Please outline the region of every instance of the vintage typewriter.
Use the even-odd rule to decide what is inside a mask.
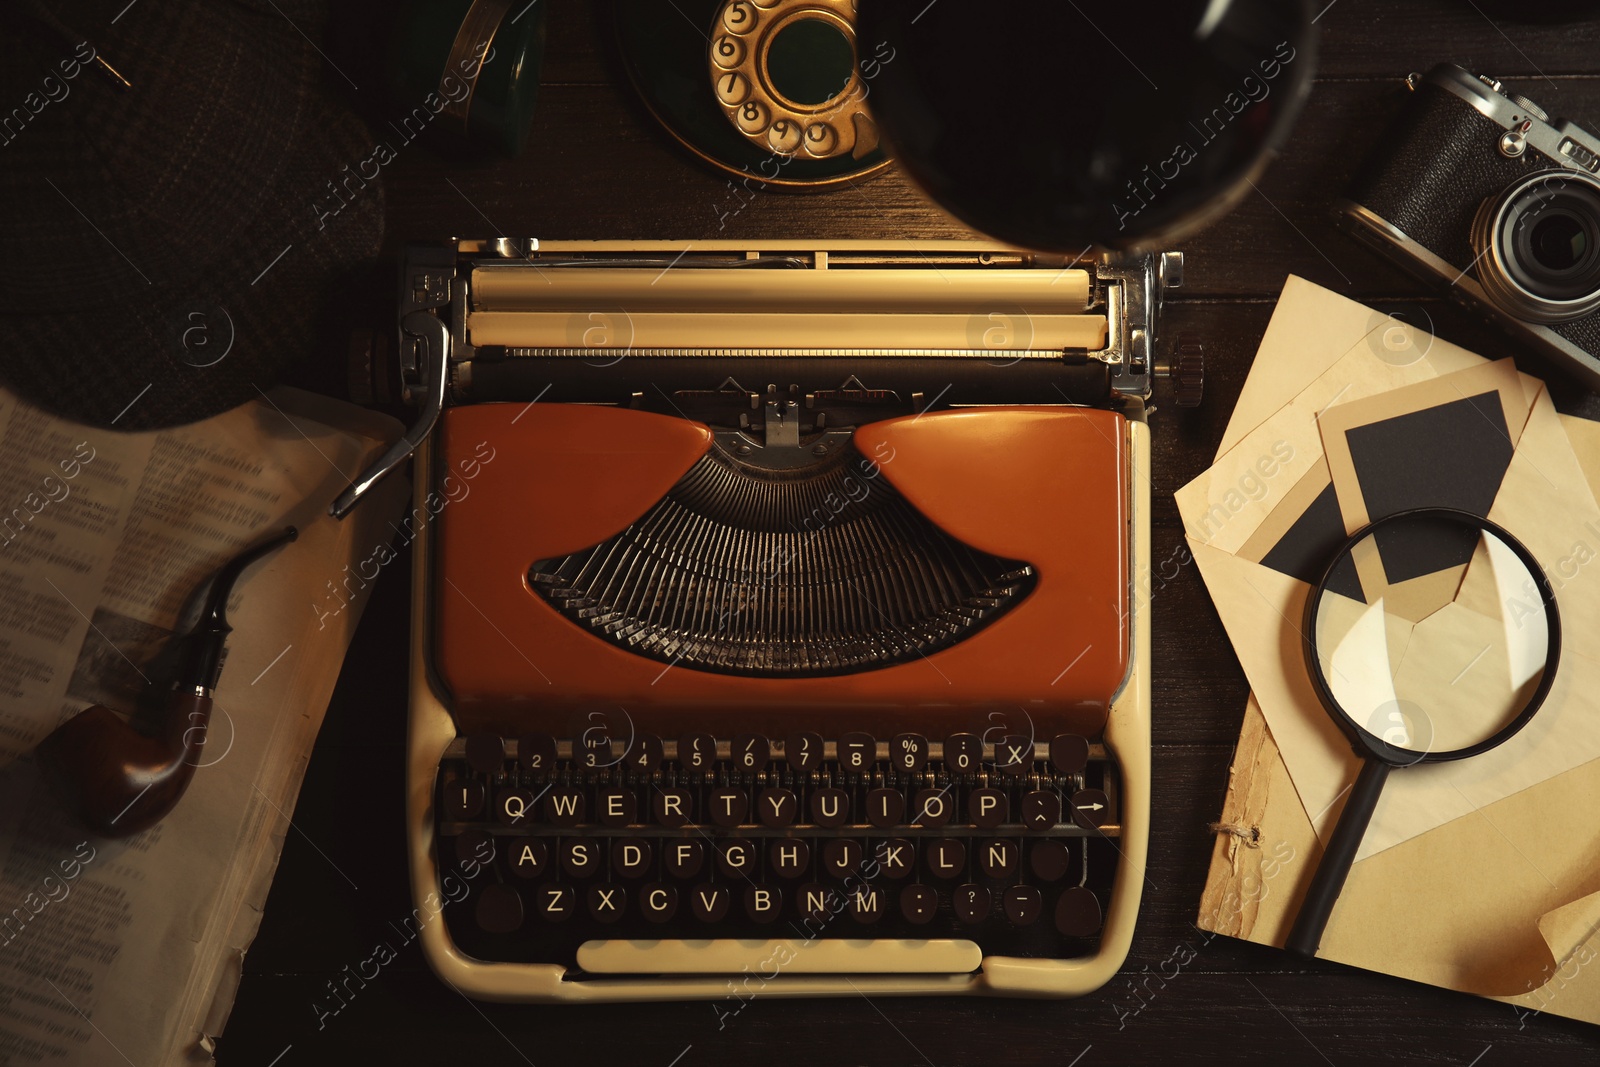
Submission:
[[[1178,284],[1182,258],[1172,253],[1079,263],[970,242],[622,243],[491,241],[412,249],[403,267],[400,366],[422,415],[412,432],[334,506],[338,512],[416,447],[415,507],[398,527],[415,548],[407,816],[413,881],[428,961],[458,991],[492,1000],[720,999],[739,980],[774,995],[981,993],[1066,997],[1099,987],[1126,958],[1144,878],[1150,789],[1148,563],[1148,398],[1160,372],[1198,389],[1191,353],[1157,361],[1153,333],[1163,288]]]

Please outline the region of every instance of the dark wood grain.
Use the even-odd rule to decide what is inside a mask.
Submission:
[[[404,738],[407,570],[400,561],[388,568],[358,633],[313,759],[219,1061],[225,1064],[405,1063],[499,1065],[587,1062],[742,1064],[1191,1063],[1593,1063],[1600,1055],[1600,1030],[1548,1016],[1524,1022],[1511,1007],[1327,963],[1301,964],[1274,950],[1205,935],[1192,926],[1212,844],[1205,825],[1218,814],[1248,687],[1194,566],[1186,566],[1155,592],[1154,809],[1149,876],[1136,938],[1124,972],[1101,992],[1072,1002],[864,999],[754,1003],[723,1021],[709,1004],[571,1008],[471,1004],[433,978],[413,944],[332,1016],[325,984],[365,959],[411,909],[401,822]],[[1469,0],[1337,0],[1324,14],[1316,90],[1281,160],[1228,218],[1186,244],[1189,283],[1169,309],[1166,328],[1203,336],[1209,361],[1206,404],[1193,412],[1164,407],[1152,418],[1154,558],[1163,560],[1182,543],[1172,492],[1209,465],[1285,277],[1292,272],[1382,308],[1421,307],[1443,336],[1494,357],[1515,354],[1504,339],[1339,233],[1331,223],[1334,200],[1396,103],[1399,78],[1447,58],[1506,78],[1549,109],[1600,130],[1600,22],[1570,28],[1490,23]],[[846,188],[813,194],[765,193],[736,213],[726,178],[701,167],[656,127],[618,79],[594,10],[573,0],[551,0],[549,49],[532,148],[519,162],[466,159],[423,143],[406,146],[385,177],[390,243],[467,234],[613,238],[938,237],[965,233],[892,171]],[[1553,369],[1529,360],[1527,369],[1548,376],[1561,408],[1600,416],[1600,403]],[[1176,977],[1160,978],[1181,945],[1195,952]]]

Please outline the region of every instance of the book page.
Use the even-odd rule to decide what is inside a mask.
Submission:
[[[342,525],[326,516],[327,504],[399,428],[390,420],[295,391],[281,390],[211,420],[161,433],[120,435],[53,419],[0,393],[0,445],[10,461],[0,477],[0,744],[0,1061],[13,1064],[167,1063],[203,1044],[202,1028],[219,1029],[236,985],[239,960],[254,932],[305,763],[365,597],[389,558],[387,520],[397,513],[407,487],[397,478]],[[293,523],[300,538],[244,572],[228,604],[232,633],[208,734],[192,784],[176,810],[154,828],[121,842],[96,838],[77,826],[42,783],[29,753],[56,725],[94,703],[128,714],[171,673],[172,638],[192,624],[201,584],[234,554]]]

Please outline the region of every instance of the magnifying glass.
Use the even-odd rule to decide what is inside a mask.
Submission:
[[[1322,705],[1364,760],[1284,947],[1302,958],[1314,957],[1391,769],[1479,756],[1511,738],[1529,722],[1550,692],[1560,655],[1560,620],[1553,587],[1530,551],[1503,528],[1472,513],[1446,508],[1421,508],[1388,515],[1354,534],[1335,554],[1308,599],[1301,636],[1310,677]]]

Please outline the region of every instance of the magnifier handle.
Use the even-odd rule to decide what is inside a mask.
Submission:
[[[1285,946],[1293,955],[1306,959],[1315,958],[1324,931],[1346,880],[1390,771],[1390,765],[1376,759],[1367,759],[1351,790],[1332,836],[1325,849]]]

